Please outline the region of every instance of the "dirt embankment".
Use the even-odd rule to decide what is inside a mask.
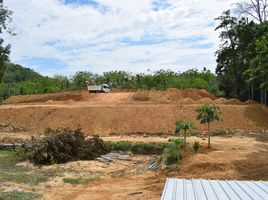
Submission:
[[[5,104],[36,103],[51,104],[57,102],[67,103],[78,102],[86,102],[100,105],[104,103],[116,103],[114,104],[123,103],[163,103],[193,104],[212,103],[219,104],[240,105],[244,104],[243,103],[236,99],[232,99],[228,100],[223,98],[218,98],[204,89],[189,89],[179,90],[175,88],[171,88],[165,91],[151,90],[134,90],[114,89],[111,93],[105,94],[101,93],[93,94],[86,91],[75,91],[56,93],[47,94],[29,95],[13,96],[2,103]],[[248,101],[244,103],[247,104],[254,104],[257,102]]]
[[[50,103],[47,101],[66,101],[70,100],[77,101],[82,101],[86,99],[87,97],[87,93],[83,91],[72,91],[68,92],[53,93],[45,94],[28,95],[12,96],[3,102],[5,104],[12,104],[23,103],[42,102],[46,102]]]
[[[189,89],[182,90],[172,89],[165,91],[146,90],[134,92],[123,92],[91,94],[85,92],[69,92],[40,95],[18,96],[12,97],[5,101],[3,105],[0,105],[0,122],[11,124],[19,124],[25,127],[30,131],[39,133],[45,128],[62,128],[66,127],[73,128],[81,128],[89,135],[96,133],[101,135],[105,135],[111,132],[123,133],[144,132],[152,133],[159,132],[174,131],[174,124],[176,120],[188,120],[194,122],[201,131],[206,129],[206,125],[201,125],[196,119],[196,108],[205,103],[214,103],[218,105],[223,113],[223,122],[213,123],[212,128],[224,128],[248,130],[257,130],[268,129],[268,108],[251,101],[243,103],[234,99],[228,100],[216,97],[205,90]]]
[[[58,106],[40,107],[39,105],[19,108],[14,107],[10,108],[0,108],[0,122],[16,123],[20,124],[30,130],[36,132],[41,132],[43,129],[48,127],[53,128],[65,127],[74,128],[81,128],[88,134],[92,134],[96,133],[101,135],[105,135],[114,132],[120,133],[137,132],[146,132],[151,133],[174,130],[174,125],[176,120],[188,120],[194,122],[200,130],[206,130],[206,126],[199,123],[196,119],[197,114],[196,110],[199,105],[158,105],[130,105],[100,106]],[[254,106],[250,105],[239,106],[233,105],[220,105],[220,108],[223,113],[223,122],[216,122],[212,124],[212,128],[224,128],[248,130],[257,130],[268,129],[268,109],[258,105]]]

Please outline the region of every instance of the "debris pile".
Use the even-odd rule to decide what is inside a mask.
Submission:
[[[86,140],[84,135],[81,131],[81,129],[72,130],[68,129],[56,129],[58,130],[47,129],[43,137],[42,136],[38,139],[33,141],[30,148],[30,160],[37,164],[45,164],[64,163],[69,161],[80,160],[91,160],[96,158],[104,154],[108,153],[108,149],[105,145],[102,139],[97,136],[93,136],[93,137]]]
[[[131,161],[132,159],[129,155],[125,154],[117,153],[111,153],[104,155],[97,158],[95,159],[101,162],[103,162],[107,164],[109,164],[118,160]]]

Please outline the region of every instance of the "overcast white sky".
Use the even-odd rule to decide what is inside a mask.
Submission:
[[[218,33],[214,31],[217,24],[214,19],[224,11],[231,8],[236,0],[107,0],[29,0],[25,1],[17,0],[5,0],[4,3],[10,10],[14,11],[12,24],[17,35],[13,37],[4,34],[4,40],[12,45],[11,61],[34,69],[44,75],[50,75],[57,74],[70,75],[79,70],[85,70],[97,73],[113,70],[125,70],[133,72],[145,72],[146,70],[169,69],[180,71],[195,67],[199,69],[206,67],[214,72],[216,64],[215,55],[219,42]]]

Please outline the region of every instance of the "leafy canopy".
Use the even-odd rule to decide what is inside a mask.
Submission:
[[[176,122],[175,134],[176,133],[178,133],[182,130],[186,131],[194,128],[194,127],[193,123],[192,123],[188,121],[186,121],[180,120]]]
[[[215,121],[221,121],[222,119],[220,117],[222,113],[220,111],[219,107],[212,104],[204,104],[203,106],[197,109],[198,114],[199,113],[197,117],[197,120],[199,120],[201,124],[208,123]]]

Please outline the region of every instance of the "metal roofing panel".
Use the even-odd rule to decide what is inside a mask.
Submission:
[[[260,181],[238,181],[234,180],[230,181],[208,180],[199,179],[193,180],[195,179],[189,180],[168,178],[166,182],[164,190],[162,195],[161,200],[268,200],[268,182]]]

